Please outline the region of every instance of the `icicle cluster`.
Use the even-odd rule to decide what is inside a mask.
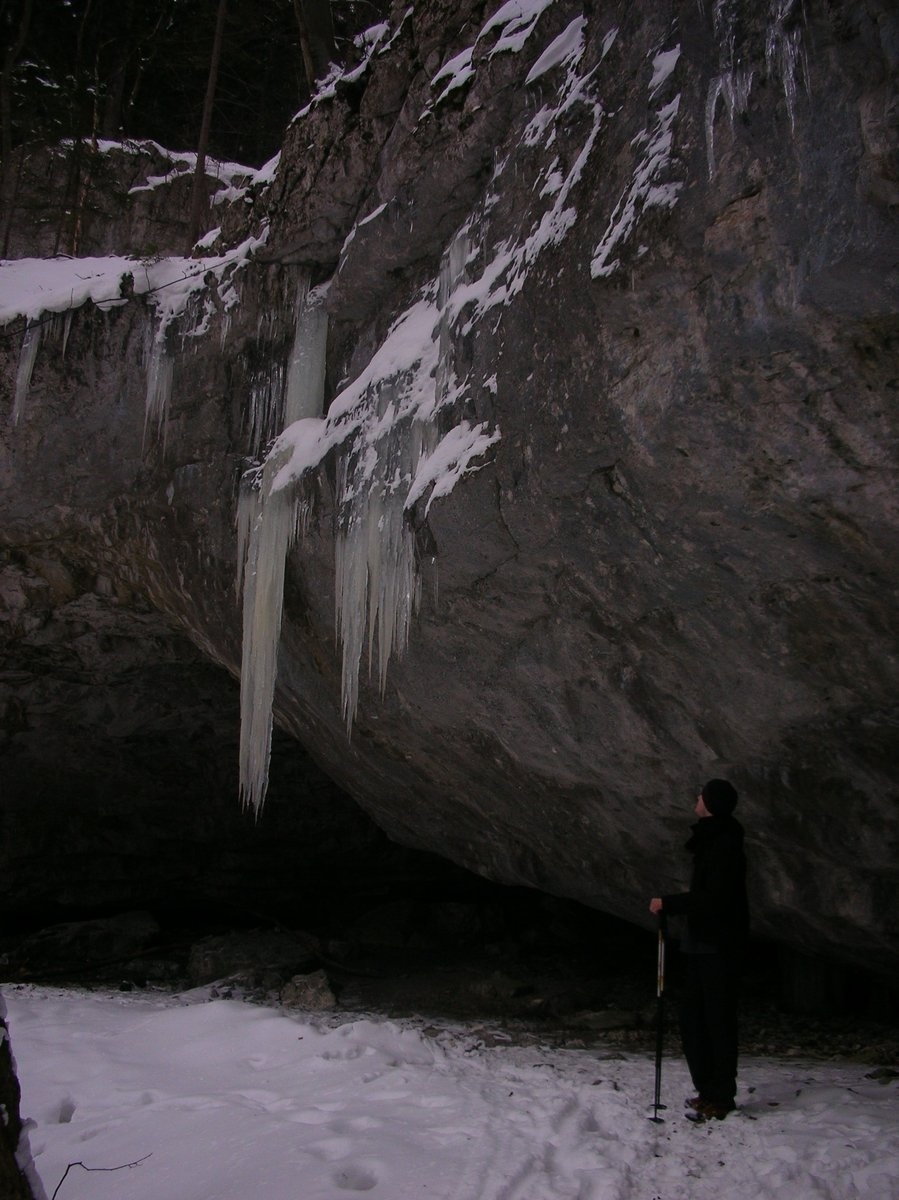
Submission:
[[[65,357],[68,340],[71,328],[72,309],[61,313],[45,314],[27,321],[18,362],[13,406],[11,416],[11,423],[16,426],[21,418],[30,387],[37,356],[43,341],[57,341],[61,348],[61,357]]]
[[[247,419],[249,448],[252,456],[259,457],[271,441],[287,425],[300,418],[320,416],[323,398],[317,383],[310,387],[309,380],[318,378],[318,369],[324,361],[328,326],[327,315],[323,306],[324,292],[319,288],[310,293],[310,279],[304,272],[298,282],[294,307],[294,335],[290,355],[286,362],[270,354],[265,362],[251,373]],[[260,316],[256,339],[261,345],[271,344],[275,337],[275,317],[271,313]]]
[[[465,229],[452,242],[441,264],[437,300],[439,316],[434,333],[437,348],[433,400],[431,404],[407,403],[405,376],[374,382],[365,400],[367,433],[338,462],[338,489],[341,500],[336,541],[336,629],[342,648],[342,705],[348,732],[356,714],[362,653],[367,648],[369,672],[373,669],[376,638],[379,687],[384,692],[389,661],[394,654],[401,656],[407,647],[411,622],[420,602],[420,578],[417,570],[414,535],[406,514],[410,493],[423,458],[432,455],[439,440],[438,416],[454,383],[451,296],[463,279],[471,245]]]
[[[788,27],[788,21],[796,6],[796,0],[772,0],[766,40],[766,63],[770,76],[779,75],[784,89],[791,129],[795,129],[795,113],[798,90],[797,76],[800,66],[804,73],[806,65],[802,45],[801,32],[798,26]]]
[[[719,50],[720,72],[710,81],[705,108],[705,124],[709,178],[714,178],[716,167],[714,144],[716,119],[720,101],[724,103],[730,123],[747,109],[754,79],[754,69],[742,64],[737,37],[738,0],[716,0],[713,10],[713,27]],[[797,76],[800,68],[805,69],[801,32],[798,26],[789,27],[796,6],[796,0],[770,0],[765,45],[765,60],[768,76],[780,78],[784,90],[791,129],[795,127],[795,114],[798,91]]]
[[[241,794],[257,811],[265,796],[271,742],[272,714],[283,598],[284,561],[307,515],[301,485],[303,472],[316,466],[331,448],[337,451],[336,605],[335,625],[342,652],[342,706],[349,732],[356,714],[363,655],[384,690],[390,659],[405,652],[421,589],[414,537],[408,510],[431,490],[429,501],[448,492],[499,435],[462,421],[452,426],[464,388],[455,378],[453,330],[471,248],[467,229],[457,234],[443,259],[439,278],[424,297],[399,318],[363,373],[336,398],[326,419],[319,416],[323,401],[326,321],[324,309],[312,294],[298,307],[296,333],[288,374],[285,418],[289,423],[260,468],[246,477],[238,510],[239,573],[243,572],[244,636],[242,677]]]

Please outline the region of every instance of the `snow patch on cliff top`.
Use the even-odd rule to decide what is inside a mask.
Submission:
[[[255,251],[266,242],[267,228],[260,236],[249,238],[233,249],[221,255],[197,258],[174,256],[154,260],[120,256],[74,258],[62,257],[42,259],[28,258],[0,261],[0,326],[22,317],[31,323],[44,315],[75,309],[90,301],[100,308],[109,308],[125,303],[131,295],[146,296],[163,319],[168,320],[182,312],[192,296],[205,288],[204,280],[211,271],[219,282],[228,274],[245,265]]]

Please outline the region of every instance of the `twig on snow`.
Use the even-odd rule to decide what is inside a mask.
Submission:
[[[81,1161],[69,1163],[66,1168],[64,1173],[51,1196],[51,1200],[56,1200],[56,1197],[70,1170],[74,1167],[80,1167],[86,1171],[91,1172],[95,1172],[99,1171],[110,1172],[133,1168],[140,1165],[150,1157],[151,1157],[152,1151],[138,1160],[112,1167],[88,1167]]]

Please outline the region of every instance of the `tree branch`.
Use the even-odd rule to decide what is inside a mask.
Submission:
[[[112,1172],[124,1169],[130,1169],[142,1164],[151,1156],[152,1152],[139,1159],[131,1162],[112,1167],[89,1167],[80,1161],[68,1164],[64,1173],[51,1196],[51,1200],[56,1200],[56,1197],[70,1170],[75,1167],[80,1167],[86,1171],[91,1172]]]

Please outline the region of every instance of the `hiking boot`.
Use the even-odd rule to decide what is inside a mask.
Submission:
[[[734,1111],[736,1106],[732,1103],[724,1104],[701,1100],[696,1107],[693,1113],[687,1114],[689,1119],[700,1121],[713,1119],[724,1120],[730,1112]]]
[[[697,1111],[704,1102],[702,1097],[699,1094],[685,1099],[684,1106],[690,1110]]]

